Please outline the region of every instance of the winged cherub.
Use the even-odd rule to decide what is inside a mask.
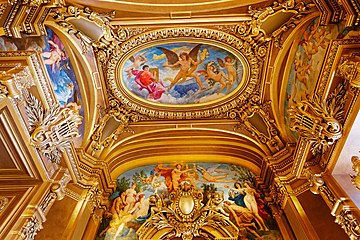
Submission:
[[[203,90],[206,88],[202,84],[199,75],[194,71],[197,69],[198,65],[202,63],[203,60],[197,61],[197,57],[201,44],[197,44],[189,53],[185,52],[181,52],[180,55],[171,50],[160,47],[156,47],[159,49],[166,55],[167,61],[163,66],[172,68],[180,66],[180,70],[179,71],[173,80],[169,88],[170,89],[176,84],[181,81],[185,81],[188,78],[193,77],[201,89]]]

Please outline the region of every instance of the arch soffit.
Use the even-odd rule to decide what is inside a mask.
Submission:
[[[97,118],[96,115],[89,113],[97,113],[97,105],[100,101],[104,101],[104,96],[102,96],[102,92],[96,90],[97,88],[93,79],[93,70],[90,65],[89,61],[86,58],[85,54],[83,54],[81,48],[72,37],[68,34],[58,25],[51,21],[47,21],[45,24],[53,30],[58,36],[62,42],[67,51],[69,49],[69,57],[73,66],[77,81],[79,86],[82,99],[82,103],[84,110],[84,117],[83,121],[85,122],[84,137],[83,135],[82,145],[86,145],[89,140],[90,136],[93,131],[93,128],[96,123]]]
[[[114,179],[123,172],[139,166],[161,163],[188,162],[215,162],[235,164],[246,167],[256,174],[259,174],[264,157],[270,154],[267,149],[265,149],[254,140],[246,136],[225,131],[205,129],[173,129],[169,130],[151,131],[134,135],[118,143],[107,156],[105,160],[108,164],[112,179]]]

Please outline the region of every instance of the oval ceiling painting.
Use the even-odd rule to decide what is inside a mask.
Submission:
[[[224,49],[214,45],[190,42],[175,42],[173,43],[160,44],[143,49],[134,53],[126,59],[121,69],[124,86],[133,94],[147,101],[163,104],[178,105],[198,104],[207,103],[218,100],[227,96],[234,92],[241,84],[243,77],[243,65],[240,57]]]

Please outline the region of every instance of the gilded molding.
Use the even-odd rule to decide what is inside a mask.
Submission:
[[[355,173],[356,171],[356,175],[349,175],[351,176],[351,180],[354,186],[360,191],[360,160],[359,156],[352,156],[351,159],[352,164],[352,169]]]
[[[30,140],[31,145],[42,152],[42,154],[48,158],[51,162],[59,164],[61,160],[61,156],[65,149],[70,147],[69,142],[71,142],[73,138],[79,136],[78,131],[78,127],[81,123],[82,117],[69,108],[61,108],[56,104],[51,106],[50,109],[44,110],[42,105],[39,100],[29,93],[29,94],[26,98],[26,112],[28,116],[28,120],[30,127],[29,131],[31,135]]]
[[[8,204],[9,203],[9,199],[7,197],[1,196],[0,197],[0,213],[3,211]]]
[[[82,196],[79,194],[73,191],[68,188],[65,188],[64,191],[66,196],[76,201],[78,201],[82,200]]]
[[[333,92],[328,97],[326,101],[321,100],[319,96],[315,95],[313,100],[308,100],[302,101],[289,107],[288,113],[290,121],[290,129],[296,132],[307,141],[311,142],[311,151],[314,155],[323,153],[342,136],[342,126],[344,109],[346,98],[345,84],[339,84]]]
[[[125,132],[132,132],[128,124],[143,120],[148,118],[136,112],[126,108],[125,105],[118,101],[116,98],[110,97],[109,100],[109,107],[105,109],[100,109],[100,116],[97,124],[95,127],[94,133],[91,136],[92,144],[91,142],[90,153],[93,156],[99,156],[104,149],[110,147],[117,139],[119,135]],[[104,130],[112,121],[116,121],[111,124],[118,124],[115,130],[106,136],[102,135]]]
[[[356,240],[360,238],[360,228],[359,221],[356,216],[355,216],[351,210],[350,206],[346,205],[344,203],[346,199],[344,198],[339,198],[335,203],[332,209],[331,214],[336,217],[335,218],[335,223],[339,224],[341,227],[349,237],[349,239],[354,240]]]
[[[347,81],[350,85],[351,86],[355,88],[360,88],[360,57],[355,56],[353,59],[349,56],[345,56],[347,57],[342,57],[344,58],[341,64],[339,64],[337,73]]]
[[[273,119],[271,119],[268,113],[269,111],[270,101],[263,103],[261,102],[261,98],[259,94],[255,93],[252,97],[246,100],[244,104],[240,105],[229,111],[228,110],[227,116],[231,119],[235,119],[239,120],[239,124],[235,126],[235,130],[238,129],[244,129],[248,131],[261,143],[267,145],[269,149],[273,152],[277,152],[284,146],[279,136],[279,131],[276,126]],[[257,129],[264,129],[265,127],[266,131],[261,131]]]
[[[244,22],[238,25],[236,31],[240,38],[248,42],[252,45],[260,45],[273,39],[275,43],[275,46],[280,47],[282,34],[290,28],[294,28],[301,20],[301,18],[309,13],[313,5],[308,3],[302,2],[295,3],[295,0],[287,0],[285,1],[275,1],[272,5],[265,8],[256,9],[252,9],[250,5],[249,10],[250,15],[251,13],[252,20]],[[272,31],[269,29],[274,28],[275,21],[278,26]],[[292,16],[281,16],[286,15],[285,12]]]

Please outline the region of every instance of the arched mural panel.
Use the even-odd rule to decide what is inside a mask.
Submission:
[[[254,174],[246,168],[234,164],[212,163],[180,163],[149,165],[140,167],[124,172],[117,177],[117,189],[109,198],[111,205],[105,213],[97,235],[97,239],[139,239],[153,237],[155,233],[150,226],[158,224],[151,221],[163,215],[163,227],[169,227],[168,233],[161,233],[165,235],[172,231],[177,232],[177,227],[184,223],[179,222],[173,225],[172,210],[176,216],[189,221],[195,226],[202,216],[212,216],[216,212],[225,221],[229,221],[227,226],[233,226],[233,231],[224,228],[214,231],[215,227],[204,220],[205,224],[199,223],[202,232],[213,229],[208,233],[221,238],[225,236],[245,239],[282,239],[280,232],[264,200],[263,194],[254,188]],[[193,230],[193,237],[205,236]]]
[[[42,37],[26,37],[19,39],[12,39],[4,37],[0,37],[0,50],[3,51],[30,50],[39,52],[42,58],[49,77],[50,83],[53,89],[55,97],[57,100],[61,108],[67,107],[79,113],[84,118],[84,109],[82,106],[82,101],[78,81],[75,74],[74,69],[69,56],[65,48],[65,44],[61,40],[59,36],[50,28],[46,27],[46,36]],[[84,136],[84,120],[79,129],[80,136]]]
[[[310,22],[306,28],[300,33],[301,35],[296,44],[294,44],[292,48],[296,48],[294,55],[292,58],[290,73],[286,82],[286,94],[284,106],[284,112],[287,113],[288,108],[292,105],[311,98],[315,91],[316,85],[320,76],[328,45],[332,39],[341,38],[343,27],[340,25],[319,26],[319,18],[316,18]],[[289,119],[285,113],[285,123],[289,127]],[[291,132],[294,139],[298,137],[295,132]]]

